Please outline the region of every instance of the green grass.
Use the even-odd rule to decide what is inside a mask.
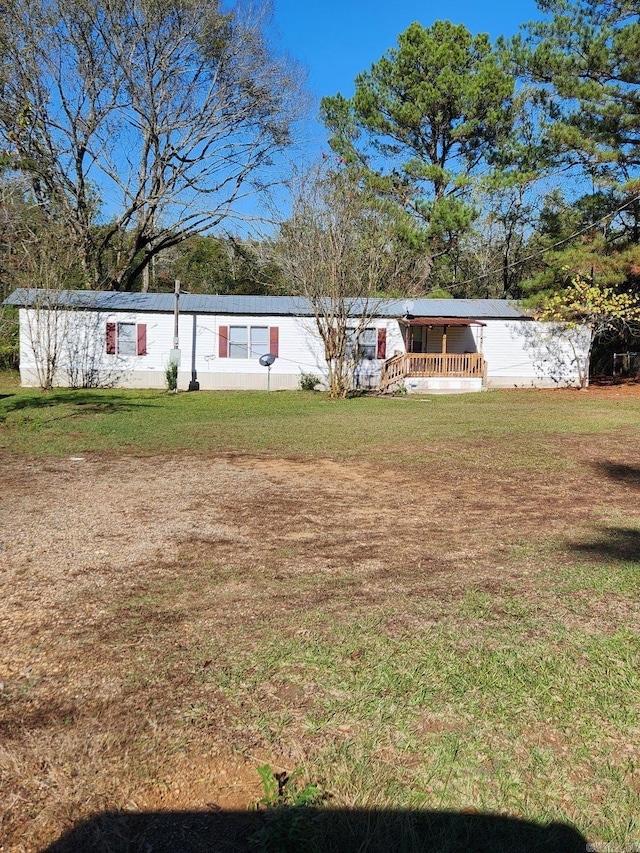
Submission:
[[[561,600],[566,578],[553,579],[554,572],[547,575],[542,603],[471,589],[459,602],[447,604],[435,596],[420,603],[439,619],[432,626],[398,634],[388,629],[395,610],[344,624],[323,620],[320,607],[296,614],[295,630],[276,618],[269,624],[234,625],[213,640],[201,639],[192,669],[204,696],[221,693],[236,709],[233,735],[277,750],[282,743],[308,743],[302,775],[344,801],[368,808],[476,810],[512,815],[542,823],[554,821],[573,823],[589,838],[624,845],[637,844],[640,837],[640,793],[636,784],[639,768],[636,745],[640,688],[640,638],[631,625],[602,633],[567,627],[563,615],[567,600]],[[186,724],[206,731],[215,710],[206,698],[198,708],[184,707]],[[601,567],[583,564],[571,590],[591,590],[600,583]],[[300,709],[291,700],[292,692],[310,700]],[[204,670],[195,661],[214,660],[216,665]],[[554,612],[552,600],[563,602]]]
[[[312,608],[294,607],[291,623],[276,614],[268,623],[231,624],[214,638],[203,637],[193,654],[193,674],[205,695],[222,695],[235,707],[234,737],[260,742],[277,752],[282,743],[306,744],[302,778],[346,802],[367,808],[475,810],[511,815],[541,823],[574,823],[586,837],[604,843],[632,846],[640,840],[640,793],[637,784],[638,697],[640,693],[640,638],[634,624],[613,624],[609,618],[593,628],[567,627],[566,614],[589,609],[604,591],[638,601],[639,562],[551,564],[538,562],[538,596],[470,588],[459,598],[425,594],[420,601],[399,600],[397,606],[367,617],[354,605],[355,620],[349,623],[326,616],[324,604]],[[226,595],[266,598],[255,575],[243,580],[239,563],[231,590],[224,587],[229,575],[211,576],[212,588],[202,590],[201,607],[225,606]],[[206,698],[198,708],[184,707],[185,724],[205,732],[216,713]],[[397,631],[391,623],[407,613],[431,620],[428,627]],[[309,698],[301,708],[291,698],[292,694]],[[202,660],[215,660],[215,666],[202,670]],[[592,596],[576,601],[576,593]],[[166,605],[176,600],[167,592]]]
[[[560,434],[590,434],[637,427],[640,407],[637,401],[602,402],[576,392],[570,403],[564,395],[555,400],[548,394],[532,392],[490,392],[479,395],[439,396],[418,399],[364,397],[343,401],[330,401],[324,394],[309,392],[208,392],[172,394],[150,391],[114,390],[81,391],[57,390],[47,393],[0,382],[0,448],[37,455],[63,455],[94,451],[151,452],[192,451],[206,453],[226,451],[286,455],[320,455],[343,460],[361,455],[363,447],[372,458],[414,462],[432,457],[434,442],[456,445],[460,453],[482,457],[484,441],[509,441],[515,450],[519,444],[536,458],[546,453],[546,439]],[[531,444],[532,439],[544,442],[537,448]]]

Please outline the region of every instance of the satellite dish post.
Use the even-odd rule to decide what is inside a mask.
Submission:
[[[270,376],[271,368],[277,357],[271,353],[268,353],[263,355],[259,358],[259,362],[262,366],[267,367],[268,371],[267,387],[267,391],[270,392]]]

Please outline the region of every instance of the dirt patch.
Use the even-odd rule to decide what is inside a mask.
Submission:
[[[220,456],[110,458],[89,453],[83,459],[39,460],[1,458],[3,524],[1,533],[0,664],[0,851],[23,851],[51,841],[77,820],[101,809],[239,808],[256,801],[261,792],[256,767],[263,762],[292,771],[306,756],[304,719],[322,686],[313,683],[313,672],[301,674],[299,684],[279,681],[278,672],[253,674],[249,662],[241,672],[244,679],[256,678],[254,702],[271,715],[268,726],[257,712],[250,725],[239,725],[245,711],[233,704],[235,672],[220,667],[221,649],[234,642],[235,654],[250,661],[254,644],[323,630],[324,625],[379,618],[391,634],[402,635],[451,615],[475,589],[481,603],[466,603],[471,620],[486,596],[537,596],[545,606],[538,579],[540,559],[535,543],[587,535],[594,525],[617,513],[639,521],[640,513],[628,501],[640,460],[634,442],[598,436],[562,439],[557,445],[557,460],[571,462],[562,471],[495,469],[491,446],[473,466],[450,457],[407,466]],[[628,600],[618,597],[599,607],[597,631],[636,615]],[[363,650],[355,647],[347,657],[355,667],[363,664]],[[285,743],[273,722],[280,712],[289,735]],[[493,618],[504,618],[509,604],[496,602]],[[560,549],[552,558],[559,564],[572,557]],[[566,615],[571,626],[583,618],[576,612]],[[613,387],[597,393],[625,393]],[[216,684],[207,676],[216,669]]]
[[[588,387],[583,389],[573,388],[545,389],[531,390],[530,393],[535,396],[543,396],[553,399],[559,399],[566,398],[575,401],[578,395],[586,399],[599,400],[615,400],[619,398],[635,401],[640,400],[640,380],[623,380],[617,381],[610,378],[592,379]],[[507,392],[511,389],[503,389]]]

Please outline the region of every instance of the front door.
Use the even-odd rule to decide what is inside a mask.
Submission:
[[[427,351],[427,326],[411,326],[409,329],[410,335],[408,351],[415,353],[423,353]]]

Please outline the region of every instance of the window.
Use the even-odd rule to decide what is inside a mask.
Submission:
[[[269,331],[268,327],[251,327],[250,332],[250,358],[259,358],[263,355],[269,353]]]
[[[270,353],[279,356],[279,327],[257,326],[220,326],[218,331],[219,345],[219,358],[227,358],[258,359],[263,355]]]
[[[228,349],[228,357],[233,358],[257,358],[269,352],[269,327],[257,327],[229,326]]]
[[[107,322],[106,327],[106,353],[115,355],[128,356],[147,355],[146,330],[146,324],[139,324],[127,322]]]
[[[137,355],[137,348],[136,323],[117,323],[117,354],[122,355]]]
[[[248,358],[247,333],[247,327],[229,326],[228,349],[228,357],[233,358]]]
[[[360,360],[371,360],[377,358],[377,330],[374,328],[367,328],[362,330],[358,338],[356,351],[356,330],[352,328],[347,328],[347,356],[355,356]]]
[[[359,352],[360,358],[371,360],[376,358],[376,346],[377,340],[376,329],[372,328],[367,328],[362,331],[359,341]]]

